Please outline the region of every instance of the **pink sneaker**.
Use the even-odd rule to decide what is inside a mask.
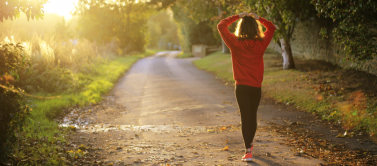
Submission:
[[[252,161],[252,153],[250,152],[246,153],[245,154],[242,158],[242,161],[246,161],[247,162]]]

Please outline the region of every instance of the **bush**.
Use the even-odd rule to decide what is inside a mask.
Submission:
[[[4,44],[0,44],[0,76],[5,78],[7,76],[12,75],[12,76],[17,78],[17,80],[19,76],[19,72],[28,64],[28,62],[25,58],[23,48],[20,43],[16,44],[11,43],[8,43]],[[5,82],[3,82],[3,84],[8,84]]]
[[[30,109],[24,104],[25,100],[24,96],[22,95],[23,91],[20,89],[16,89],[11,85],[14,81],[13,77],[19,78],[19,72],[27,65],[28,61],[24,59],[24,54],[23,47],[19,44],[8,43],[4,44],[0,44],[0,106],[1,104],[0,111],[0,161],[6,159],[6,155],[9,151],[12,145],[16,139],[16,133],[22,131],[22,126],[25,120],[27,115],[30,113]]]
[[[11,88],[0,85],[0,90],[0,134],[0,162],[6,160],[6,155],[10,150],[16,139],[16,133],[21,132],[23,124],[26,118],[30,113],[31,109],[30,109],[24,104],[25,100],[24,96],[19,92],[23,92],[21,89],[17,89],[10,87]]]

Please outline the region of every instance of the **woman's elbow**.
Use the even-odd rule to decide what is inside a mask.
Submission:
[[[217,23],[217,29],[220,29],[222,25],[221,26],[221,21],[218,25]]]

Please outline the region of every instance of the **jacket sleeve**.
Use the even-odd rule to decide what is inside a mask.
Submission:
[[[264,33],[264,38],[263,43],[265,48],[267,48],[272,39],[274,33],[276,29],[276,28],[273,23],[269,21],[262,17],[261,18],[260,16],[259,21],[264,27],[265,25],[266,31]]]
[[[229,32],[228,27],[230,25],[234,22],[238,20],[239,19],[239,15],[234,15],[232,16],[231,16],[222,20],[217,26],[219,32],[222,38],[228,47],[230,48],[232,47],[231,44],[235,41],[232,41],[237,39],[235,35]]]

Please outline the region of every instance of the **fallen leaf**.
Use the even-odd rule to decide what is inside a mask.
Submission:
[[[224,151],[228,150],[228,146],[227,146],[220,151]]]

